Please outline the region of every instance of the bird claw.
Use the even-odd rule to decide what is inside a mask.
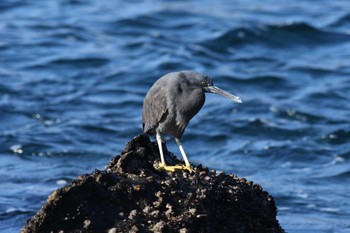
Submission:
[[[194,172],[190,166],[180,165],[169,166],[164,164],[160,164],[158,168],[160,170],[164,170],[169,172],[182,171],[180,170],[185,171],[186,171],[186,170],[190,172],[190,173]]]

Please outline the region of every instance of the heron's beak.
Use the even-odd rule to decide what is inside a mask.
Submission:
[[[240,97],[235,96],[215,86],[208,86],[204,88],[205,90],[206,91],[210,93],[217,94],[227,98],[233,101],[238,103],[242,103],[242,102],[240,98]]]

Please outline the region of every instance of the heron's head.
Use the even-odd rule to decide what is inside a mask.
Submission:
[[[220,95],[230,99],[231,100],[238,103],[242,103],[240,97],[235,96],[213,85],[213,81],[212,80],[209,76],[201,75],[200,79],[199,77],[200,84],[203,90],[206,92]]]
[[[175,73],[182,79],[186,79],[186,85],[190,86],[190,87],[195,89],[200,88],[205,92],[216,94],[223,96],[235,102],[240,103],[242,102],[240,98],[240,97],[235,96],[213,85],[213,81],[212,80],[209,76],[198,73],[191,71],[183,71]]]

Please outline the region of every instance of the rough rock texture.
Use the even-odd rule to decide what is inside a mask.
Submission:
[[[250,232],[284,232],[276,219],[276,208],[273,198],[257,184],[231,174],[217,173],[201,166],[195,167],[195,173],[180,171],[172,173],[156,170],[155,166],[159,163],[159,154],[156,143],[150,142],[149,137],[144,134],[136,137],[126,145],[120,156],[113,158],[103,171],[96,170],[91,174],[78,177],[72,184],[54,191],[35,216],[28,220],[21,232],[155,232]],[[164,148],[168,164],[177,164],[182,162]]]

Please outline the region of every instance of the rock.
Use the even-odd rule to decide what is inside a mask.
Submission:
[[[150,141],[147,135],[139,135],[127,144],[121,155],[114,157],[102,172],[96,169],[93,173],[81,176],[70,184],[51,193],[47,200],[35,216],[28,220],[21,232],[165,232],[270,232],[280,233],[284,231],[280,226],[276,218],[277,211],[273,198],[257,184],[231,174],[217,173],[201,166],[196,166],[193,173],[178,171],[171,173],[157,170],[155,166],[159,163],[159,154],[157,144]],[[167,151],[163,144],[166,161],[169,165],[182,164],[174,155]]]
[[[155,233],[162,233],[164,232],[166,227],[166,223],[163,221],[161,221],[152,226],[151,231]]]
[[[116,228],[112,228],[107,231],[109,233],[117,233],[117,229]]]

